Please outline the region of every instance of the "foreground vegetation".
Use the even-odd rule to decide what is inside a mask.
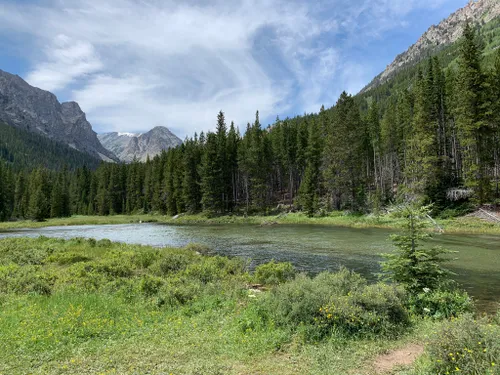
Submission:
[[[498,320],[476,321],[471,316],[457,317],[471,308],[467,299],[449,310],[450,302],[432,291],[421,299],[422,314],[411,308],[406,288],[381,283],[370,285],[360,276],[343,269],[336,274],[324,273],[313,277],[297,274],[290,264],[265,264],[250,273],[242,260],[203,255],[205,250],[197,245],[182,249],[162,249],[83,239],[61,240],[41,237],[37,239],[0,239],[0,374],[71,374],[76,373],[115,374],[297,374],[369,374],[377,371],[372,362],[377,355],[412,342],[429,344],[426,353],[405,374],[444,374],[453,366],[460,366],[472,374],[499,374],[495,360],[500,354],[500,328]]]
[[[93,225],[142,223],[150,222],[177,225],[195,225],[205,224],[209,225],[232,224],[274,225],[283,224],[297,225],[301,224],[310,225],[325,225],[364,228],[378,228],[399,229],[403,227],[405,221],[396,215],[366,215],[348,214],[341,212],[334,212],[327,216],[321,217],[310,217],[302,213],[295,213],[271,215],[254,215],[250,216],[234,215],[211,216],[204,214],[182,215],[174,217],[158,214],[91,216],[76,215],[71,217],[50,219],[43,221],[22,220],[6,222],[0,222],[0,231],[25,228],[38,228],[52,226]],[[473,217],[459,217],[455,218],[436,219],[436,224],[429,227],[429,231],[443,231],[447,233],[482,234],[500,234],[500,224],[486,222]]]

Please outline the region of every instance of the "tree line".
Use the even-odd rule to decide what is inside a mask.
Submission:
[[[460,55],[455,63],[444,69],[436,56],[419,65],[414,78],[408,86],[379,101],[373,97],[354,97],[344,92],[330,110],[322,107],[319,113],[276,121],[266,128],[261,126],[259,112],[241,135],[234,123],[227,125],[223,111],[218,114],[216,130],[189,138],[179,147],[166,151],[145,163],[115,164],[104,163],[94,170],[84,167],[71,171],[67,169],[56,171],[38,168],[30,172],[16,172],[6,165],[0,165],[0,219],[23,217],[38,219],[76,214],[101,215],[144,212],[169,214],[206,212],[210,214],[268,212],[278,205],[292,206],[313,215],[335,210],[369,211],[395,200],[432,202],[439,209],[468,200],[479,204],[500,200],[500,48],[493,66],[482,64],[481,44],[473,28],[467,24],[459,48]]]

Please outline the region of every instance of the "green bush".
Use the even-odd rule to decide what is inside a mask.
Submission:
[[[440,290],[440,289],[432,291],[427,289],[416,295],[413,295],[408,298],[408,308],[411,313],[424,316],[429,316],[435,319],[438,319],[456,317],[469,312],[473,312],[474,308],[473,302],[469,295],[464,291],[457,290]]]
[[[23,238],[13,239],[10,241],[4,241],[0,242],[0,263],[3,264],[14,263],[22,266],[25,265],[41,265],[48,256],[54,252],[53,248],[48,244],[46,242],[45,238],[41,238],[35,244],[32,240]],[[29,246],[29,250],[25,249]]]
[[[190,260],[185,254],[172,253],[168,254],[164,254],[160,259],[158,259],[154,267],[156,273],[160,276],[166,276],[172,273],[177,272],[185,268],[189,264]]]
[[[90,239],[87,239],[87,242],[89,246],[93,248],[94,247],[96,247],[97,243],[96,239],[92,238],[88,238]]]
[[[58,252],[49,256],[46,260],[51,263],[56,263],[60,265],[69,265],[77,263],[90,261],[92,258],[89,257],[80,253],[72,252]]]
[[[478,321],[474,320],[472,316],[466,316],[446,323],[427,348],[430,358],[430,372],[433,374],[454,374],[483,375],[496,375],[500,374],[500,366],[499,362],[500,354],[500,326],[494,323],[483,320]]]
[[[140,279],[139,286],[140,289],[143,294],[148,297],[155,295],[157,295],[161,288],[165,283],[165,282],[162,278],[146,275]]]
[[[27,266],[21,267],[12,264],[5,266],[0,266],[0,292],[3,293],[31,294],[32,293],[43,295],[50,295],[56,280],[56,277],[42,270],[40,266]]]
[[[102,248],[110,248],[113,244],[113,242],[108,239],[102,239],[98,241],[97,240],[96,246]]]
[[[403,326],[409,324],[409,319],[404,307],[404,293],[401,289],[383,284],[367,285],[366,280],[359,275],[343,269],[336,273],[322,273],[312,279],[304,275],[300,275],[294,280],[276,287],[268,294],[257,300],[261,318],[280,327],[286,327],[292,330],[300,329],[305,333],[306,338],[317,340],[333,333],[351,335],[391,334],[396,326]]]
[[[242,275],[245,271],[245,263],[243,260],[235,258],[227,258],[219,256],[215,256],[211,257],[200,257],[198,262],[188,264],[181,273],[184,276],[189,279],[197,280],[205,284],[216,281],[219,281],[228,278],[229,276]]]
[[[317,320],[322,329],[325,333],[334,332],[338,332],[342,334],[351,336],[356,335],[368,336],[375,335],[393,336],[395,332],[401,331],[400,328],[409,324],[409,319],[406,311],[404,307],[404,294],[403,290],[384,284],[379,283],[374,285],[369,285],[361,289],[354,290],[346,295],[340,295],[333,296],[331,301],[327,304],[320,308],[320,315]]]
[[[138,267],[142,269],[144,269],[148,268],[154,264],[156,262],[157,262],[160,256],[160,252],[158,250],[152,251],[144,249],[145,250],[138,251],[133,254],[132,259],[133,264]]]
[[[274,285],[281,284],[294,279],[297,273],[296,270],[290,262],[282,263],[276,263],[273,259],[271,262],[257,266],[254,273],[254,280],[258,283],[269,285]]]
[[[162,286],[158,293],[157,305],[160,306],[167,305],[165,306],[173,307],[186,304],[192,301],[199,296],[203,288],[202,284],[193,280],[189,280],[176,278],[168,279],[166,284]]]

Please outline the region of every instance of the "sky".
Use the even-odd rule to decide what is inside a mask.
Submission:
[[[143,132],[159,125],[166,126],[182,138],[215,129],[217,114],[220,110],[225,112],[227,122],[233,121],[242,129],[255,118],[255,112],[259,109],[261,122],[265,125],[272,123],[277,116],[281,118],[319,111],[320,106],[332,107],[343,90],[354,95],[398,55],[412,45],[426,29],[466,4],[467,0],[226,0],[0,0],[0,69],[19,75],[32,85],[55,93],[60,101],[77,101],[96,132]]]

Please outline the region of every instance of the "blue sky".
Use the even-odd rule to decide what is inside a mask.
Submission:
[[[217,111],[223,109],[228,121],[232,120],[243,129],[246,123],[253,120],[256,109],[260,111],[262,123],[268,124],[277,118],[318,111],[321,105],[332,106],[343,90],[355,94],[399,54],[407,49],[430,25],[438,23],[454,11],[467,4],[467,0],[323,0],[314,1],[288,0],[191,0],[186,1],[154,0],[0,0],[0,69],[20,75],[32,85],[54,92],[61,101],[75,100],[79,103],[96,131],[142,132],[158,125],[165,125],[182,137],[215,128]]]

